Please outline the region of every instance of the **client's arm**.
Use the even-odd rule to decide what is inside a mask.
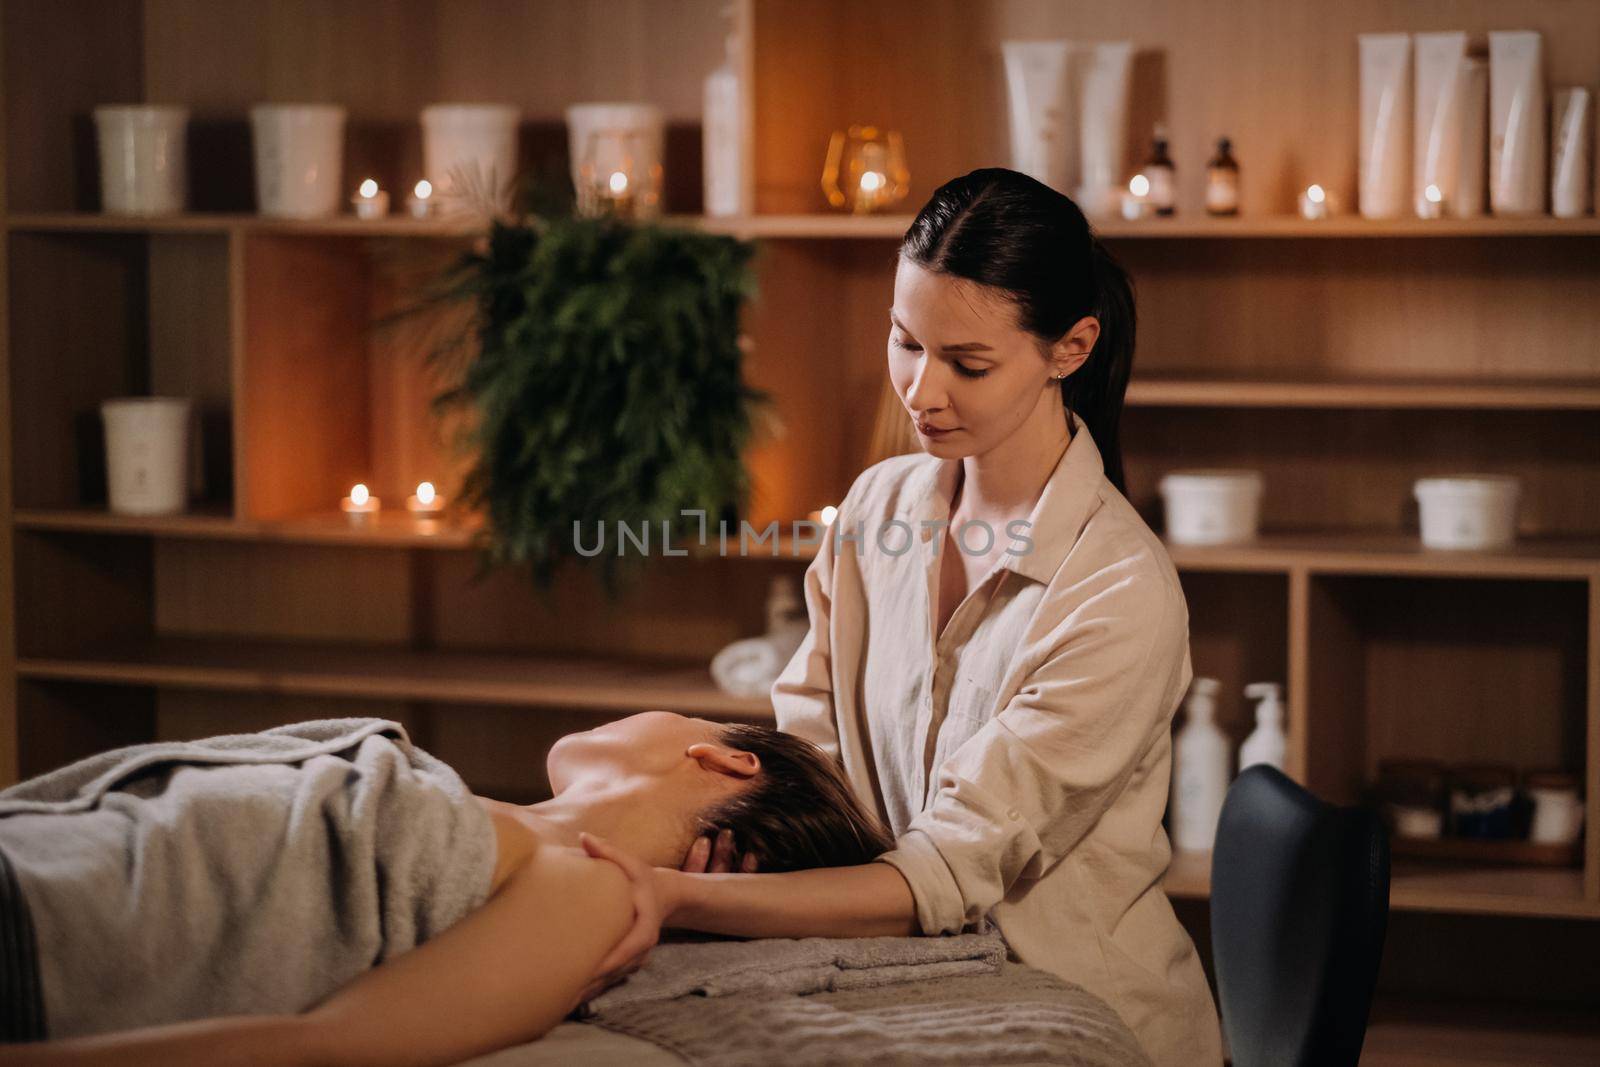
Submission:
[[[598,862],[574,850],[544,847],[511,875],[486,904],[430,941],[363,974],[307,1013],[291,1016],[251,1016],[206,1020],[7,1049],[7,1064],[156,1065],[171,1067],[233,1063],[260,1065],[376,1065],[398,1067],[450,1064],[542,1036],[577,1006],[601,959],[629,929],[633,913],[628,877],[612,863]]]

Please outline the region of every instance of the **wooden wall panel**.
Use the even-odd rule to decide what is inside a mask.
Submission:
[[[98,104],[143,101],[142,6],[139,0],[9,0],[4,4],[5,140],[7,206],[10,211],[92,209],[99,205],[98,171],[92,108]]]

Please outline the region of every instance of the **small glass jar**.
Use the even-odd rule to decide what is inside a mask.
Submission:
[[[1569,845],[1577,841],[1582,828],[1584,811],[1580,780],[1577,775],[1561,771],[1530,771],[1524,776],[1523,789],[1532,806],[1528,838],[1531,843]]]
[[[660,163],[652,163],[648,144],[651,134],[647,130],[617,127],[596,129],[589,134],[580,162],[576,193],[578,213],[588,217],[607,216],[630,221],[659,218],[663,174]]]
[[[1518,836],[1516,804],[1516,773],[1510,765],[1494,764],[1456,766],[1449,774],[1449,827],[1452,834],[1459,837],[1483,839],[1510,839]]]
[[[885,210],[904,200],[909,188],[909,175],[906,168],[903,144],[899,132],[883,131],[872,125],[852,125],[845,131],[835,131],[832,135],[822,177],[822,186],[831,207],[847,209],[855,214],[865,214]]]
[[[1377,783],[1374,792],[1381,811],[1396,837],[1437,840],[1443,833],[1443,819],[1445,775],[1444,765],[1436,761],[1388,759],[1379,762]]]

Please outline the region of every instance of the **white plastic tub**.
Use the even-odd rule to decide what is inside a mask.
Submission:
[[[1514,476],[1487,474],[1463,474],[1419,479],[1414,484],[1414,495],[1418,501],[1422,543],[1427,547],[1450,549],[1487,549],[1508,547],[1514,542],[1517,505],[1520,494],[1520,480]]]
[[[1166,509],[1166,537],[1170,542],[1184,544],[1218,544],[1252,540],[1257,535],[1263,480],[1259,472],[1251,470],[1207,469],[1169,472],[1161,478],[1159,485]]]
[[[104,422],[110,510],[130,515],[156,515],[182,512],[187,504],[189,439],[191,403],[187,398],[165,397],[124,397],[102,401],[101,410]]]
[[[455,200],[468,194],[467,189],[457,189],[455,180],[458,176],[485,195],[500,211],[510,208],[514,197],[518,154],[518,128],[522,111],[512,104],[432,104],[421,111],[425,176],[448,210],[470,207]]]
[[[180,107],[155,105],[106,105],[94,108],[93,114],[97,133],[103,210],[109,214],[148,216],[175,214],[185,211],[187,196],[187,161],[186,140],[189,111]]]
[[[315,218],[336,215],[343,203],[342,166],[346,109],[335,105],[268,104],[255,106],[250,111],[255,164],[258,211],[264,216],[288,218]]]

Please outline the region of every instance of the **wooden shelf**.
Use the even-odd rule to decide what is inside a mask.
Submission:
[[[338,511],[278,520],[249,520],[236,518],[222,509],[198,510],[178,515],[145,517],[122,515],[95,508],[63,509],[20,509],[15,512],[16,527],[31,530],[154,536],[179,539],[406,547],[464,548],[471,546],[480,524],[466,520],[415,519],[406,514],[387,510],[357,526]]]
[[[1292,215],[1230,218],[1172,218],[1129,221],[1118,218],[1089,219],[1097,235],[1110,239],[1195,239],[1600,236],[1600,217],[1561,219],[1549,217],[1430,220],[1410,219],[1376,220],[1349,217],[1313,222]],[[309,220],[274,219],[252,214],[226,213],[139,217],[87,212],[19,212],[6,216],[7,230],[39,232],[225,233],[238,231],[313,235],[467,237],[483,230],[480,222],[437,219],[419,220],[395,213],[380,220],[361,220],[349,215]],[[751,238],[784,239],[901,239],[915,218],[911,213],[856,216],[818,213],[736,216],[666,215],[659,221]]]
[[[660,709],[714,718],[771,718],[770,701],[732,696],[715,687],[706,664],[606,658],[440,650],[420,651],[380,645],[342,645],[161,636],[150,640],[105,645],[70,656],[19,657],[16,672],[23,678],[204,690],[330,697],[525,706],[532,708],[575,708],[624,713]]]
[[[1136,370],[1126,393],[1126,403],[1146,407],[1400,409],[1505,410],[1600,410],[1600,382],[1593,379],[1520,380],[1411,379],[1307,378],[1294,379],[1228,378],[1200,374],[1190,375],[1156,372],[1141,374]]]
[[[1600,539],[1524,538],[1506,552],[1424,549],[1417,535],[1372,531],[1268,533],[1247,544],[1209,546],[1167,544],[1169,554],[1180,570],[1224,572],[1288,573],[1297,569],[1320,573],[1491,578],[1583,579],[1600,573]],[[186,539],[460,549],[472,546],[482,523],[473,519],[421,520],[386,511],[363,526],[352,525],[340,512],[321,513],[280,520],[243,520],[219,511],[199,511],[173,516],[142,517],[119,515],[92,508],[18,509],[14,521],[18,529],[150,536]],[[749,543],[745,558],[810,560],[816,548],[790,538],[786,523],[777,542]],[[707,546],[683,545],[692,558],[717,555],[714,537]],[[728,555],[737,558],[737,537],[730,532]]]
[[[1600,901],[1584,898],[1582,872],[1576,869],[1522,868],[1482,868],[1396,860],[1392,864],[1390,905],[1395,910],[1462,913],[1528,917],[1600,918]],[[1211,854],[1175,851],[1163,886],[1170,897],[1181,899],[1208,899],[1210,894]]]

